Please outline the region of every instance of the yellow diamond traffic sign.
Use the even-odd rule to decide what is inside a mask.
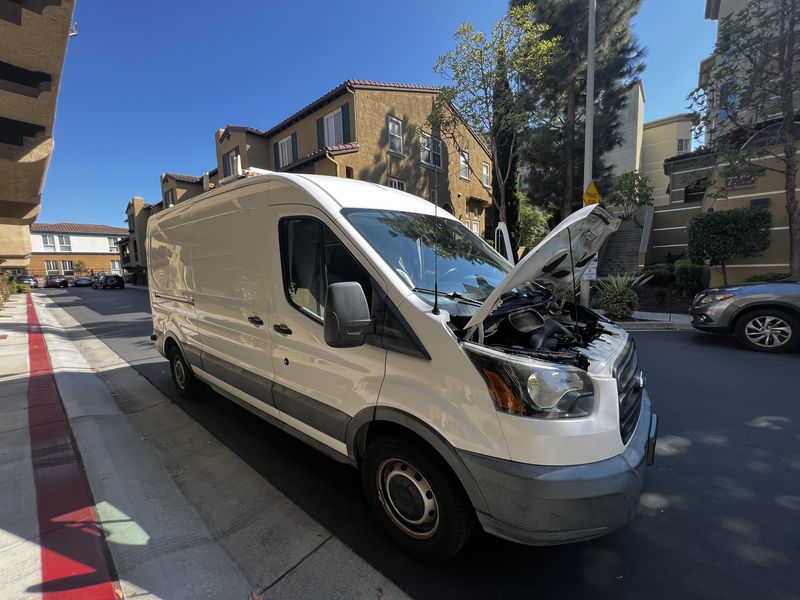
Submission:
[[[591,181],[587,188],[582,197],[584,207],[585,206],[595,204],[599,204],[602,200],[602,198],[594,182],[595,181]]]

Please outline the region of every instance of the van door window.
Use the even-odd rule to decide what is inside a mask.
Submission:
[[[310,217],[290,217],[281,220],[279,226],[284,285],[287,298],[292,305],[314,319],[321,322],[324,312],[324,305],[327,286],[333,283],[349,281],[355,281],[361,284],[370,307],[372,309],[372,282],[367,273],[327,226],[318,220]]]

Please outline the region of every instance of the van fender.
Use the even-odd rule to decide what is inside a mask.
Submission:
[[[348,455],[354,462],[363,456],[368,429],[371,424],[378,422],[388,422],[398,425],[423,439],[446,462],[461,484],[474,508],[481,512],[488,512],[488,506],[474,478],[452,445],[438,432],[425,422],[415,416],[393,407],[378,406],[363,409],[352,418],[346,430],[346,442]]]
[[[166,346],[169,339],[176,343],[182,354],[191,367],[202,368],[201,355],[201,350],[190,344],[185,344],[175,332],[176,331],[170,329],[161,334],[163,337],[163,343],[161,344],[162,354],[165,358],[169,358],[166,354]],[[155,335],[159,335],[157,331]]]

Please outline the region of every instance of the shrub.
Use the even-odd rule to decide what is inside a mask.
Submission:
[[[622,320],[629,319],[638,306],[638,296],[635,289],[650,281],[650,276],[640,275],[623,274],[610,276],[607,280],[600,280],[595,283],[601,292],[602,307],[606,314],[613,319]]]
[[[657,263],[646,266],[641,270],[641,275],[650,276],[650,280],[653,284],[665,286],[675,283],[674,264],[666,263]]]
[[[12,293],[18,293],[16,294],[26,293],[30,293],[31,287],[26,284],[22,284],[14,282],[12,285]]]
[[[699,291],[704,288],[703,279],[703,267],[694,263],[689,259],[680,259],[675,262],[675,280],[677,288],[686,293],[694,293]]]
[[[769,272],[765,273],[757,274],[749,276],[744,280],[747,282],[773,282],[782,280],[789,277],[791,275],[788,273]]]

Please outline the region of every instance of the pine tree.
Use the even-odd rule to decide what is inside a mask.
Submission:
[[[555,58],[547,67],[539,85],[527,85],[528,107],[533,117],[533,124],[525,136],[523,159],[531,165],[529,194],[535,203],[556,213],[562,219],[580,205],[582,188],[585,112],[586,69],[588,26],[588,0],[541,0],[536,4],[535,17],[537,21],[551,26],[544,36],[560,37],[563,41]],[[607,186],[610,170],[603,160],[602,156],[621,143],[619,112],[625,108],[628,92],[644,68],[644,52],[631,32],[631,20],[638,12],[643,0],[605,0],[597,4],[596,23],[594,148],[593,173],[601,188]],[[525,0],[511,0],[511,5],[523,4]]]

